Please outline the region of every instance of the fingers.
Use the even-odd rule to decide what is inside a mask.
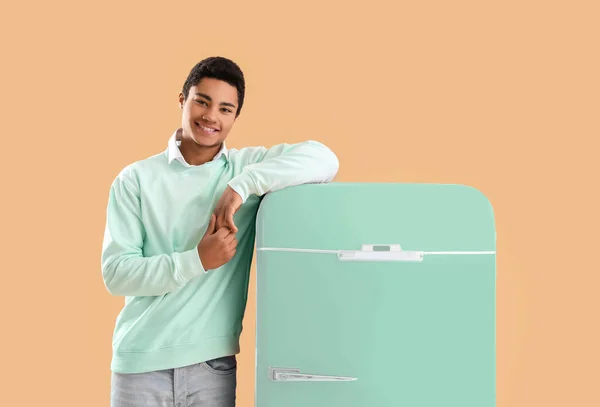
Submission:
[[[235,233],[230,230],[226,227],[224,227],[217,232],[224,235],[222,242],[222,247],[223,253],[226,257],[228,261],[235,256],[238,243]]]
[[[214,233],[216,229],[215,226],[216,222],[216,218],[217,218],[215,214],[212,214],[206,231],[206,232],[204,233],[209,235]]]
[[[230,227],[228,226],[227,217],[225,211],[221,210],[215,214],[216,216],[216,230],[219,230],[224,227]]]
[[[233,235],[235,238],[235,234],[226,226],[223,226],[217,230],[216,235],[223,239],[227,238],[229,235]]]
[[[219,214],[221,213],[215,213],[216,219],[216,223],[215,227],[217,231],[221,229],[224,225],[222,224],[224,223],[221,215]]]
[[[226,231],[221,233],[226,233],[228,234],[223,237],[223,244],[225,248],[225,249],[229,255],[229,259],[235,255],[237,246],[238,245],[238,241],[234,232],[230,231],[227,227],[225,227],[218,231]]]
[[[238,230],[233,220],[233,211],[230,210],[220,211],[221,212],[216,214],[216,230],[219,231],[223,228],[228,228],[232,232],[237,234]]]
[[[235,255],[237,247],[237,240],[233,240],[229,245],[228,250],[229,256],[230,254],[230,259]]]
[[[224,217],[222,212],[217,214],[216,213],[217,219],[217,230],[221,229],[221,228],[225,227],[225,217]]]
[[[236,236],[234,232],[229,231],[229,233],[223,240],[225,244],[232,244],[232,242],[236,242],[234,243],[237,244],[237,241]]]

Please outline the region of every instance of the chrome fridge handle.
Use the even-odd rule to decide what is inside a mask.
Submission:
[[[276,381],[352,381],[357,380],[357,378],[351,377],[337,376],[323,375],[309,374],[301,373],[299,369],[283,368],[277,368],[269,367],[269,376],[271,380]]]

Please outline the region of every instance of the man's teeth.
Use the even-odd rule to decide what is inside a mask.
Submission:
[[[217,130],[210,128],[205,127],[203,126],[199,126],[204,130],[210,132],[214,132]]]

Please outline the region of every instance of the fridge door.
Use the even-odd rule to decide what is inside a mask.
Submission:
[[[381,406],[439,407],[495,407],[495,231],[493,211],[488,200],[476,189],[459,185],[368,183],[333,183],[297,186],[268,194],[261,203],[257,219],[257,272],[256,407],[348,407]]]

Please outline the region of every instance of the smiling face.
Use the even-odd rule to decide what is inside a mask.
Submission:
[[[209,148],[219,146],[225,140],[235,121],[238,104],[237,88],[220,79],[205,77],[196,85],[191,87],[186,99],[181,92],[178,100],[183,111],[182,118],[182,138],[192,140],[197,146]]]

